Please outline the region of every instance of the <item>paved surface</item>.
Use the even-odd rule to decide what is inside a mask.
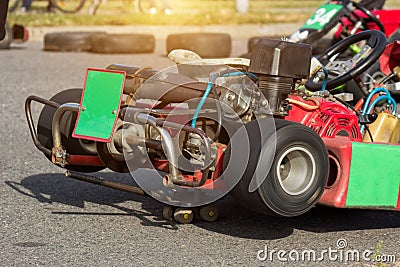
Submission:
[[[112,63],[136,65],[153,65],[160,69],[171,64],[164,56],[163,45],[158,43],[156,54],[150,55],[101,55],[86,53],[48,53],[43,51],[41,42],[31,42],[22,46],[15,46],[9,51],[0,51],[1,88],[0,93],[1,116],[0,143],[0,266],[236,266],[283,265],[274,255],[274,262],[257,260],[257,253],[261,250],[296,250],[301,253],[304,249],[313,250],[320,254],[323,250],[336,249],[338,239],[345,238],[348,245],[342,252],[352,249],[361,252],[369,250],[382,254],[395,254],[400,263],[400,213],[380,211],[346,210],[317,207],[301,217],[286,219],[274,218],[253,213],[242,208],[229,197],[219,201],[220,219],[214,223],[197,222],[190,225],[175,225],[161,219],[162,205],[151,199],[67,179],[62,174],[62,170],[50,164],[40,152],[36,150],[30,138],[23,110],[24,100],[30,93],[48,98],[63,89],[82,86],[85,69],[89,67],[104,67]],[[341,266],[340,257],[332,262],[325,254],[325,262],[299,262],[289,261],[288,265],[323,266]],[[103,177],[121,182],[134,183],[128,175],[119,175],[109,172],[102,172]],[[237,40],[234,45],[234,55],[245,51],[245,40]],[[351,262],[345,263],[350,266],[378,265],[365,262]],[[34,110],[39,113],[39,106]]]

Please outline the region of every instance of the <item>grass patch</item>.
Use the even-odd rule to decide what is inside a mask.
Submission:
[[[20,15],[13,13],[9,14],[8,19],[10,23],[20,23],[27,26],[68,26],[91,25],[186,25],[257,24],[284,23],[299,23],[305,21],[317,7],[321,5],[324,1],[308,0],[289,1],[261,0],[251,0],[248,14],[239,14],[235,12],[235,0],[175,0],[171,1],[173,15],[167,15],[160,13],[153,15],[141,13],[135,9],[134,1],[130,0],[110,0],[101,4],[95,16],[88,15],[88,10],[91,0],[87,0],[85,6],[79,13],[73,14],[64,14],[58,11],[55,13],[45,13],[47,2],[39,0],[34,0],[32,6],[32,11],[26,14]],[[400,8],[400,4],[393,0],[388,0],[385,6]],[[158,9],[163,9],[160,5]]]

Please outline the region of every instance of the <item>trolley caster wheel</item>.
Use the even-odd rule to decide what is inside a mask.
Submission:
[[[163,209],[162,215],[163,213],[163,218],[166,220],[171,221],[173,220],[173,216],[174,212],[173,211],[173,207],[171,206],[165,206]]]
[[[219,214],[217,206],[213,205],[208,205],[200,208],[199,213],[201,219],[208,222],[213,222],[217,220]]]
[[[194,217],[195,220],[201,220],[200,213],[199,214],[200,207],[195,207],[193,208],[192,209],[192,210]]]
[[[192,222],[193,218],[193,211],[190,209],[177,208],[174,213],[174,217],[173,215],[175,221],[182,224],[188,224]]]

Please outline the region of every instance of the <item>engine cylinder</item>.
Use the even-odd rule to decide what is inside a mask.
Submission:
[[[261,38],[254,46],[249,67],[249,71],[258,75],[259,79],[259,88],[269,102],[270,108],[274,115],[283,116],[287,115],[286,105],[284,101],[290,92],[294,87],[296,80],[308,78],[311,61],[311,48],[309,45],[269,39],[265,38]]]
[[[294,80],[291,78],[282,77],[274,76],[259,76],[259,88],[267,100],[270,108],[272,112],[276,114],[279,113],[286,113],[282,105],[282,101],[287,98],[289,94],[293,88],[294,84]]]

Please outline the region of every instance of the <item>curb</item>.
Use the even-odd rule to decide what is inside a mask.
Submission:
[[[247,39],[253,36],[274,35],[282,35],[282,37],[286,37],[298,29],[302,24],[273,24],[263,25],[255,24],[233,25],[217,25],[195,26],[150,26],[146,25],[124,26],[72,26],[50,27],[28,27],[29,35],[29,39],[32,41],[41,41],[42,43],[45,34],[55,32],[82,31],[104,31],[110,33],[140,33],[153,34],[157,40],[165,40],[169,34],[178,33],[206,32],[225,33],[230,34],[232,39],[236,40],[241,39]]]

